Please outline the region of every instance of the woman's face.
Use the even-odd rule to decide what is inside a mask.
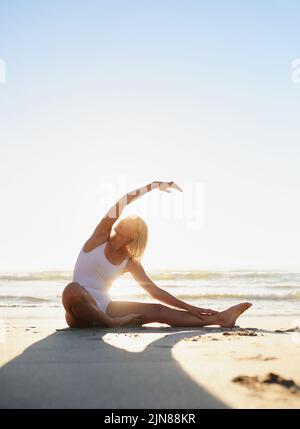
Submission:
[[[129,218],[128,220],[124,219],[118,223],[114,229],[115,232],[123,237],[127,239],[133,240],[134,238],[134,224]]]

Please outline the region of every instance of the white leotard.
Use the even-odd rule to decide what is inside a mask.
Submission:
[[[106,312],[107,306],[111,300],[108,291],[112,284],[113,280],[121,274],[127,264],[128,258],[127,258],[120,264],[116,265],[109,262],[104,253],[107,241],[88,252],[85,252],[82,247],[77,259],[73,273],[73,282],[79,283],[95,300],[98,306],[102,311]]]

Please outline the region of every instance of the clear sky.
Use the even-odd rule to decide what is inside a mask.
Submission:
[[[0,183],[1,191],[0,254],[0,271],[72,269],[80,248],[110,205],[119,195],[120,183],[128,183],[128,190],[155,180],[175,180],[186,191],[182,194],[153,192],[127,208],[123,214],[138,213],[149,223],[149,245],[144,258],[145,268],[205,269],[220,268],[252,268],[299,269],[300,162],[300,85],[291,80],[291,62],[300,57],[300,4],[298,0],[264,1],[139,0],[29,1],[0,2],[0,59],[6,63],[6,84],[0,84]],[[183,206],[184,202],[193,203],[202,219],[197,228],[189,226],[190,209],[182,216],[175,216],[174,203]],[[146,204],[171,209],[169,216],[155,216],[147,209]]]

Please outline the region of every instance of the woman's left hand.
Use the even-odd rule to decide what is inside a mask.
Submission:
[[[200,318],[205,315],[207,316],[209,315],[213,315],[218,313],[218,311],[216,311],[209,309],[202,308],[190,305],[187,310],[192,314],[197,317]]]
[[[170,192],[169,188],[173,188],[179,190],[177,191],[183,192],[183,191],[177,184],[172,181],[173,182],[161,182],[157,181],[155,182],[151,182],[154,184],[158,187],[159,190],[170,193]]]

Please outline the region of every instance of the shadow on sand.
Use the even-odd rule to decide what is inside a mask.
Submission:
[[[113,331],[99,328],[87,329],[66,329],[58,331],[31,345],[20,355],[3,366],[0,372],[0,408],[146,408],[198,408],[227,408],[227,406],[209,393],[190,378],[173,358],[171,352],[173,346],[181,339],[216,332],[220,332],[220,328],[188,328],[152,327],[147,325],[139,328],[120,328]],[[142,352],[132,353],[115,347],[105,342],[102,338],[107,334],[118,333],[139,334],[158,333],[166,335],[150,343]]]

